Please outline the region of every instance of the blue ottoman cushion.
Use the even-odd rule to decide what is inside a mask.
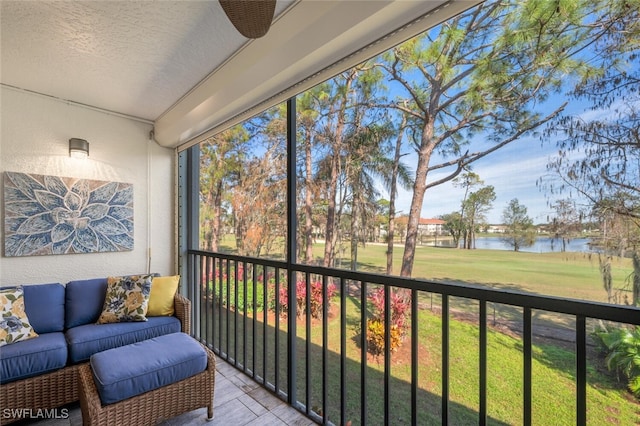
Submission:
[[[1,349],[0,364],[0,383],[3,384],[57,370],[66,366],[68,352],[64,334],[60,332],[40,334],[39,337],[26,340],[3,346]]]
[[[94,354],[109,349],[127,345],[167,334],[180,332],[181,328],[180,320],[175,317],[149,317],[147,322],[136,322],[101,324],[87,324],[67,330],[66,334],[69,345],[69,358],[72,363],[76,363],[88,360]]]
[[[125,346],[97,353],[91,356],[90,363],[98,393],[103,404],[111,404],[191,377],[205,370],[207,366],[207,355],[203,347],[194,339],[183,333],[173,333]]]

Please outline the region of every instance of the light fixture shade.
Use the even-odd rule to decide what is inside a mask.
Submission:
[[[218,0],[227,16],[236,29],[244,36],[251,39],[259,38],[265,35],[268,31],[272,22],[275,10],[276,0]]]
[[[86,159],[89,155],[89,144],[86,140],[77,138],[70,138],[69,141],[69,157],[75,158]]]

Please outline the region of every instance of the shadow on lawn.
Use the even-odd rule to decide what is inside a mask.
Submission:
[[[236,311],[216,308],[217,316],[203,314],[204,328],[201,335],[236,366],[259,379],[266,378],[267,387],[281,396],[287,391],[288,374],[286,318],[279,318],[279,333],[275,329],[276,318],[268,311],[265,325],[263,312],[258,312],[254,328],[254,319]],[[305,323],[299,321],[296,360],[296,400],[320,416],[323,411],[323,377],[326,383],[326,400],[324,408],[329,422],[340,424],[340,399],[341,361],[339,343],[340,326],[332,326],[329,335],[330,349],[323,351],[321,329],[317,322],[311,326],[309,345],[305,337]],[[346,321],[348,355],[345,359],[345,418],[355,424],[384,424],[384,377],[382,365],[371,361],[362,369],[360,348],[350,339],[360,328],[359,312],[362,308],[359,283],[346,282],[347,297],[357,312],[349,312]],[[575,320],[572,316],[534,310],[532,318],[536,361],[555,370],[575,383]],[[487,323],[492,330],[522,341],[523,308],[505,304],[487,303]],[[411,382],[391,376],[389,382],[389,410],[391,424],[406,424],[411,422]],[[429,383],[427,387],[437,393],[418,388],[417,413],[419,424],[439,424],[441,420],[441,398],[438,392],[441,383]],[[471,299],[452,297],[450,301],[450,318],[478,327],[479,302]],[[590,346],[589,357],[589,383],[601,389],[618,390],[624,388],[601,369],[601,362]],[[468,407],[452,401],[450,405],[450,424],[478,424],[477,401]],[[437,316],[441,315],[442,295],[419,290],[419,308],[424,311],[430,311]],[[516,285],[438,280],[460,284],[521,292]],[[359,269],[377,273],[382,271],[374,265],[359,264]],[[363,370],[365,375],[366,399],[362,398]],[[505,424],[496,419],[487,419],[491,424]],[[377,289],[378,285],[368,284],[368,292]],[[403,366],[392,366],[392,375]],[[323,352],[325,357],[325,372],[323,376]],[[467,400],[478,401],[475,395]],[[426,376],[422,370],[419,377]],[[309,378],[307,390],[307,373]]]
[[[213,346],[218,355],[264,384],[262,378],[266,378],[267,388],[286,400],[288,378],[286,319],[280,319],[280,329],[276,334],[275,319],[270,313],[265,326],[263,313],[258,314],[255,323],[252,317],[247,316],[245,329],[245,316],[228,309],[218,310],[216,305],[215,314],[201,312],[201,337]],[[317,324],[312,326],[310,340],[307,345],[305,321],[301,319],[298,323],[298,337],[296,341],[296,399],[304,411],[320,420],[323,414],[323,380],[326,385],[325,415],[328,422],[340,425],[341,388],[341,358],[338,347],[322,349],[322,336],[314,332],[314,328],[321,329]],[[384,375],[382,365],[368,360],[366,367],[362,367],[359,349],[348,339],[348,356],[344,357],[345,407],[345,419],[353,424],[384,425]],[[411,424],[411,383],[392,376],[388,382],[390,398],[388,402],[389,424]],[[441,424],[441,395],[418,388],[416,414],[418,424]],[[474,425],[479,423],[477,408],[471,408],[450,400],[449,407],[449,423],[459,425]],[[508,424],[489,417],[489,424],[502,425]],[[336,336],[329,338],[329,346],[335,345]],[[392,375],[396,368],[409,368],[393,364]],[[347,326],[348,333],[353,333],[353,327]],[[278,350],[276,350],[276,335],[278,339]],[[242,338],[236,340],[236,334]],[[365,391],[363,399],[363,382]]]

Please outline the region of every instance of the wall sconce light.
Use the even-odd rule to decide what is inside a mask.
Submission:
[[[70,138],[69,141],[69,156],[73,158],[86,159],[89,155],[89,144],[86,140],[77,138]]]

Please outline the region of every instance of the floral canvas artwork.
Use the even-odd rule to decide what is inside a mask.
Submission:
[[[6,257],[21,256],[125,251],[133,250],[134,245],[133,234],[133,186],[129,183],[124,183],[11,172],[4,172],[4,253]]]

